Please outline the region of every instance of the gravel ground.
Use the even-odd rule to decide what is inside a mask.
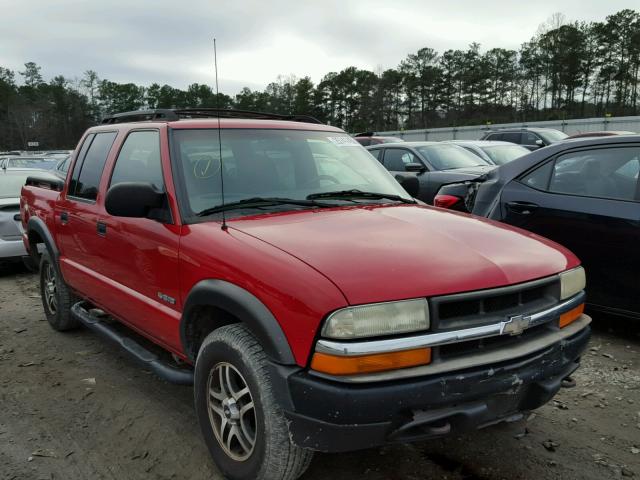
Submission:
[[[165,383],[139,367],[115,347],[84,330],[62,335],[51,330],[44,318],[37,288],[37,277],[17,268],[0,271],[0,479],[70,479],[217,479],[222,478],[208,456],[195,419],[191,389]],[[608,479],[640,477],[640,324],[595,316],[596,330],[581,368],[575,376],[578,386],[561,391],[554,401],[530,415],[526,421],[497,426],[457,437],[408,445],[398,445],[339,455],[318,454],[303,479],[448,479],[452,480],[549,479]]]

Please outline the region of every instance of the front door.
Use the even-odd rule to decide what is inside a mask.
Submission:
[[[573,251],[583,262],[587,275],[588,302],[613,311],[630,312],[640,315],[640,248],[640,187],[638,181],[640,166],[640,146],[583,149],[565,153],[550,160],[525,176],[506,185],[501,198],[502,217],[506,223],[521,227],[556,241]]]
[[[176,351],[180,350],[179,328],[180,312],[178,256],[180,226],[176,225],[174,212],[167,205],[152,216],[156,219],[115,217],[104,211],[100,218],[104,226],[104,247],[100,252],[103,267],[102,272],[108,285],[108,303],[110,311],[130,326],[147,335],[171,350]],[[171,178],[164,178],[160,145],[160,131],[153,129],[142,129],[129,132],[122,145],[113,166],[106,188],[124,182],[140,182],[149,183],[159,190],[165,190],[165,185]]]

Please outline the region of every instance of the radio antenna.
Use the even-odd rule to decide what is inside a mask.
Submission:
[[[224,177],[223,172],[224,170],[222,154],[221,135],[220,108],[220,103],[218,79],[217,56],[216,39],[215,36],[213,40],[214,46],[214,59],[215,75],[216,97],[217,127],[218,126],[219,155],[220,169],[220,182],[221,188],[222,210],[221,209],[222,217],[222,230],[227,230],[225,207],[224,186]]]

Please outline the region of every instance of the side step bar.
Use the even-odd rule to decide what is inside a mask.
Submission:
[[[164,362],[154,353],[142,346],[134,340],[119,332],[110,325],[99,318],[91,314],[85,307],[83,302],[78,302],[71,307],[71,314],[85,326],[91,330],[119,345],[136,360],[151,370],[157,375],[168,382],[181,385],[193,385],[194,379],[194,375],[193,370],[181,369],[172,366]]]

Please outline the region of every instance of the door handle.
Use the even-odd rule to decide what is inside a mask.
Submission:
[[[512,201],[514,202],[507,202],[506,205],[507,209],[514,213],[525,215],[529,215],[535,211],[539,207],[537,204],[526,202]]]
[[[97,224],[97,231],[98,235],[103,236],[105,236],[107,232],[107,227],[106,223],[102,222],[103,221],[98,221]]]
[[[66,212],[61,212],[60,216],[61,222],[63,225],[68,223],[68,213]]]

